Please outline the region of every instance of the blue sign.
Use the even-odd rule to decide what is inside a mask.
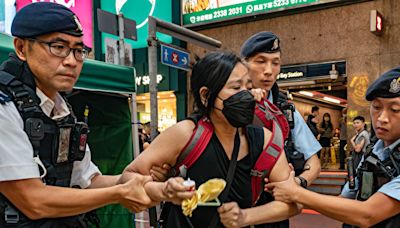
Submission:
[[[166,65],[188,71],[189,69],[189,53],[169,46],[163,45],[161,43],[161,62]]]

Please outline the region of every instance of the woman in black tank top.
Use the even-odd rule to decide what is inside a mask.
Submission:
[[[249,82],[248,69],[237,56],[231,53],[222,53],[214,52],[207,55],[193,66],[191,78],[191,89],[193,93],[196,113],[202,118],[206,117],[211,123],[214,129],[211,139],[200,156],[187,171],[187,177],[196,181],[197,187],[211,178],[221,178],[226,179],[231,162],[231,158],[237,154],[237,162],[233,174],[233,179],[230,189],[224,193],[224,204],[220,207],[199,207],[193,211],[193,216],[189,218],[183,215],[180,205],[173,205],[167,206],[168,210],[163,212],[164,221],[162,227],[178,228],[183,227],[243,227],[262,222],[276,222],[287,218],[297,212],[296,205],[276,201],[252,208],[251,171],[260,154],[270,141],[272,135],[270,131],[266,129],[250,125],[254,115],[255,101],[248,88]],[[197,124],[190,120],[184,120],[169,128],[159,135],[150,145],[125,171],[133,171],[148,175],[152,166],[161,166],[167,163],[175,166],[178,157],[191,137]],[[290,170],[284,152],[280,154],[268,177],[270,181],[282,181],[288,178]]]

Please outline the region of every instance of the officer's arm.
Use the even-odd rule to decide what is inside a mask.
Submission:
[[[293,200],[304,205],[306,207],[310,208],[336,220],[362,227],[369,227],[395,215],[400,213],[400,202],[397,200],[382,193],[378,192],[373,195],[366,201],[359,201],[338,197],[319,194],[299,187],[291,190]]]
[[[139,175],[128,183],[107,188],[93,189],[79,189],[63,187],[59,187],[46,185],[39,179],[27,179],[11,181],[6,181],[0,182],[1,193],[15,206],[30,219],[53,218],[71,216],[81,214],[108,204],[120,203],[132,211],[140,211],[146,208],[142,205],[146,205],[151,202],[145,193],[143,186],[150,179]]]
[[[321,170],[320,161],[317,154],[313,154],[306,162],[304,166],[305,171],[298,176],[300,176],[306,179],[307,181],[308,186],[311,185],[314,180],[317,179]]]
[[[297,214],[300,212],[298,209],[296,204],[292,203],[286,203],[279,201],[272,201],[272,202],[259,206],[246,209],[243,210],[243,224],[240,226],[246,226],[254,224],[270,223],[273,222],[281,221]],[[269,178],[269,182],[276,182],[286,180],[289,176],[290,171],[291,171],[286,159],[285,152],[282,151],[281,155],[275,165],[271,171]],[[265,134],[267,138],[271,137],[271,132]],[[264,212],[266,213],[259,213]]]

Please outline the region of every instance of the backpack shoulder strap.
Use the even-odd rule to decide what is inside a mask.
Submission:
[[[283,142],[284,138],[281,130],[277,123],[273,120],[272,134],[270,139],[267,145],[259,156],[252,170],[251,169],[252,199],[253,205],[255,205],[257,201],[263,190],[264,180],[265,177],[269,176],[270,172],[276,163],[282,153],[283,149]]]
[[[205,149],[209,142],[212,136],[214,130],[212,125],[208,118],[204,117],[198,121],[196,128],[195,128],[191,137],[181,152],[177,160],[175,168],[175,176],[180,175],[184,177],[186,176],[186,170],[190,168],[196,161],[200,156]]]

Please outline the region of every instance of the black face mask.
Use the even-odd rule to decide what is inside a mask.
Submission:
[[[221,110],[225,117],[231,125],[237,128],[246,126],[252,123],[254,115],[255,105],[256,103],[252,94],[248,90],[244,90],[237,93],[224,100],[223,99],[224,108]]]

